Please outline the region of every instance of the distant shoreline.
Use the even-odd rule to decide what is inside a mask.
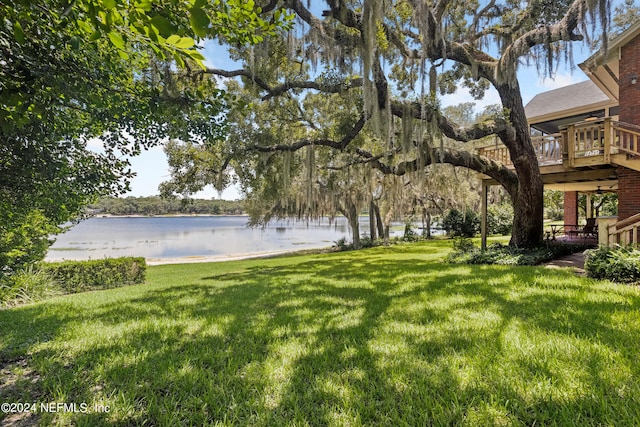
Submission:
[[[227,217],[225,216],[234,217],[248,217],[248,214],[189,214],[185,213],[183,214],[167,214],[149,215],[135,214],[125,215],[103,214],[93,214],[88,217],[90,218],[170,218],[193,217]]]

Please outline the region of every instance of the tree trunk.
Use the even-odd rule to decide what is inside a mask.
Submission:
[[[377,235],[381,238],[385,237],[384,236],[384,228],[383,223],[382,221],[379,207],[374,203],[373,206],[375,214],[375,218],[377,230]]]
[[[423,236],[428,239],[432,238],[431,233],[431,213],[425,208],[423,208]]]
[[[349,213],[349,217],[348,218],[352,232],[353,245],[354,249],[359,249],[361,248],[358,212],[355,205],[353,203],[349,203],[348,209]]]
[[[377,239],[376,226],[376,221],[375,204],[373,200],[370,201],[369,211],[369,215],[370,237],[373,242]]]
[[[346,202],[346,208],[340,205],[337,206],[338,211],[344,215],[347,219],[352,233],[352,243],[354,249],[361,249],[360,235],[359,224],[359,219],[357,207],[350,200]]]
[[[531,142],[530,134],[519,87],[517,83],[511,85],[505,84],[496,86],[503,105],[509,112],[513,129],[500,135],[508,149],[518,177],[518,185],[515,191],[507,189],[513,202],[514,212],[513,230],[510,245],[517,247],[528,248],[541,245],[543,237],[543,183],[536,155]]]

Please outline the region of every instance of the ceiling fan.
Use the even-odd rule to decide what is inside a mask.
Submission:
[[[597,188],[594,193],[595,194],[600,195],[606,193],[615,192],[615,190],[612,190],[613,187],[617,185],[618,184],[613,184],[607,190],[603,190],[602,191],[601,186],[597,186]]]

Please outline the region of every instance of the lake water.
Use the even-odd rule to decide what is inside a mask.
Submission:
[[[247,228],[248,218],[243,216],[197,217],[96,217],[85,220],[57,238],[55,243],[49,250],[46,261],[100,259],[106,257],[141,256],[151,260],[164,260],[173,258],[200,257],[228,259],[234,257],[291,251],[332,246],[334,242],[344,237],[351,241],[349,228],[345,218],[338,218],[331,222],[327,219],[316,221],[282,221],[271,223],[265,228]],[[362,217],[361,222],[361,232],[368,232],[368,218]]]

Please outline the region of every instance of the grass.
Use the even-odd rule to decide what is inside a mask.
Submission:
[[[446,265],[439,262],[449,250],[450,242],[436,241],[360,251],[205,264],[190,264],[149,267],[146,285],[60,297],[44,302],[0,311],[0,402],[87,403],[89,412],[0,414],[0,423],[37,422],[43,425],[150,425],[159,426],[199,425],[329,425],[342,426],[377,425],[560,426],[640,425],[640,292],[637,288],[578,277],[569,271],[527,267]],[[109,413],[93,411],[95,405],[109,406]]]

